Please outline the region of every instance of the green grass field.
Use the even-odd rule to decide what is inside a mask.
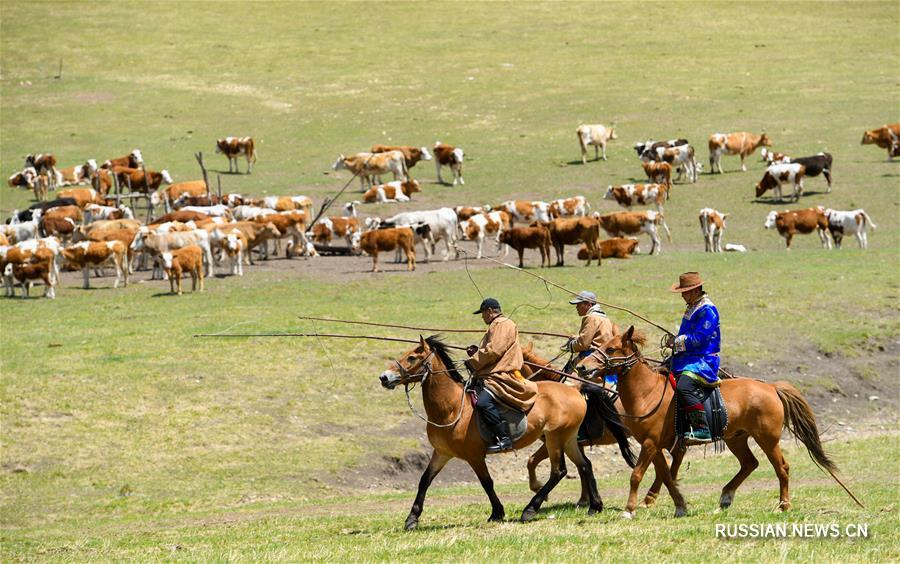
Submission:
[[[794,511],[784,516],[772,512],[776,499],[773,471],[764,461],[727,514],[713,514],[719,490],[736,469],[730,456],[696,456],[682,481],[692,515],[675,521],[668,498],[630,523],[618,520],[629,482],[624,466],[606,453],[596,472],[608,511],[591,520],[567,503],[576,497],[575,482],[563,482],[537,523],[486,524],[489,507],[478,485],[437,482],[429,496],[420,532],[401,533],[418,477],[392,487],[374,487],[388,458],[424,449],[401,393],[382,390],[376,376],[403,345],[287,339],[199,340],[196,332],[309,330],[300,314],[471,328],[479,296],[462,267],[441,273],[423,264],[415,275],[327,276],[298,260],[288,269],[259,269],[241,279],[210,279],[207,294],[170,298],[161,282],[84,291],[74,282],[60,289],[57,300],[0,301],[0,430],[0,549],[4,560],[576,560],[588,555],[606,560],[687,560],[713,549],[724,560],[882,560],[900,559],[896,404],[844,413],[853,382],[868,379],[884,398],[896,400],[900,226],[899,163],[886,162],[886,151],[858,144],[864,130],[897,120],[898,14],[896,3],[792,4],[519,4],[149,3],[117,4],[2,2],[0,14],[0,161],[7,176],[20,168],[25,153],[53,151],[65,166],[142,149],[149,168],[169,170],[177,181],[200,177],[192,153],[203,150],[210,168],[225,169],[226,160],[212,153],[217,136],[253,135],[261,153],[253,175],[222,175],[223,190],[254,194],[307,194],[320,201],[350,178],[329,168],[338,154],[364,150],[376,142],[431,146],[437,139],[466,149],[465,187],[438,187],[431,162],[412,169],[425,191],[404,207],[372,206],[365,213],[584,194],[600,212],[618,209],[601,198],[607,186],[642,179],[633,142],[687,136],[707,168],[696,185],[678,184],[665,211],[674,239],[660,256],[540,272],[568,288],[592,288],[605,298],[673,326],[682,308],[666,288],[684,269],[701,271],[724,318],[725,364],[742,372],[795,381],[806,391],[847,390],[818,415],[829,425],[843,419],[866,435],[844,434],[826,444],[868,509],[860,510],[791,443]],[[806,179],[807,196],[797,205],[754,202],[753,188],[765,168],[754,154],[742,175],[737,157],[724,157],[725,175],[708,175],[706,137],[734,130],[767,131],[777,150],[800,156],[826,150],[835,155],[834,192],[824,195],[824,178]],[[768,210],[813,206],[866,209],[878,225],[864,253],[849,239],[842,251],[823,251],[815,236],[799,237],[788,254],[780,237],[761,228]],[[499,298],[524,329],[570,332],[578,322],[562,294],[511,270],[478,267],[471,272],[480,289]],[[715,523],[781,523],[869,523],[869,539],[719,540]],[[745,244],[750,254],[704,255],[696,215],[706,206],[732,213],[724,240]],[[581,164],[574,129],[581,123],[616,123],[619,139],[609,143],[609,161]],[[501,473],[498,491],[513,519],[529,498],[522,471]],[[29,205],[29,194],[3,187],[0,197],[2,215]],[[537,349],[551,357],[558,342],[541,338]]]

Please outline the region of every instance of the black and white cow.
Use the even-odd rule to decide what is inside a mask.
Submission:
[[[828,221],[828,228],[832,236],[836,248],[840,248],[843,236],[851,234],[855,235],[858,241],[860,248],[867,249],[867,228],[870,224],[873,230],[877,227],[868,215],[863,209],[858,209],[850,211],[839,211],[830,209],[826,209],[824,213]]]

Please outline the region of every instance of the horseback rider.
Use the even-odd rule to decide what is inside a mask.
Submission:
[[[493,298],[485,298],[476,314],[480,314],[488,329],[479,345],[471,345],[465,350],[470,357],[466,362],[480,385],[475,406],[485,425],[492,433],[496,442],[487,447],[487,453],[492,454],[512,450],[513,444],[505,421],[496,405],[497,401],[526,413],[530,410],[534,403],[537,390],[536,384],[523,378],[520,372],[523,362],[522,350],[519,344],[516,324],[502,314],[499,302]]]
[[[687,441],[698,443],[711,442],[711,436],[703,404],[713,389],[721,384],[718,377],[720,342],[720,324],[718,310],[703,290],[702,281],[698,272],[688,272],[680,275],[679,283],[672,286],[671,291],[681,293],[687,307],[677,336],[667,335],[666,346],[673,348],[672,369],[677,378],[677,388],[691,427],[683,436]]]
[[[581,318],[581,325],[578,335],[572,336],[566,343],[561,346],[560,350],[574,353],[578,355],[567,363],[563,371],[569,373],[582,360],[588,357],[593,352],[600,349],[603,343],[612,338],[615,333],[615,326],[605,313],[597,302],[596,293],[585,290],[579,293],[570,303],[576,306],[576,311]],[[616,383],[612,382],[610,387],[614,387]]]

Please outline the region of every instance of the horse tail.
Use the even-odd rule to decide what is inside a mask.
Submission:
[[[618,412],[615,407],[613,397],[602,389],[590,389],[586,387],[582,390],[587,398],[588,415],[592,414],[597,417],[603,426],[608,429],[618,443],[622,456],[630,468],[634,468],[636,461],[636,457],[628,440],[629,432],[623,424]]]
[[[836,465],[824,451],[812,409],[800,392],[792,385],[786,382],[776,382],[774,385],[778,396],[784,408],[784,426],[805,445],[814,462],[829,473],[836,481],[860,507],[865,507],[836,475],[838,469]]]

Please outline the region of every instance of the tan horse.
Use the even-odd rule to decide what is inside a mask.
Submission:
[[[719,506],[724,510],[732,504],[737,488],[759,465],[748,444],[750,437],[762,448],[779,478],[781,511],[787,511],[791,506],[789,494],[789,466],[779,447],[783,427],[789,429],[806,447],[815,463],[829,472],[856,502],[860,503],[835,475],[837,468],[823,450],[813,412],[799,391],[787,382],[768,383],[746,378],[722,380],[721,391],[728,414],[728,424],[724,441],[740,463],[740,470],[722,489]],[[670,449],[675,442],[674,392],[664,376],[645,363],[639,351],[646,338],[630,327],[626,332],[608,341],[598,355],[602,359],[601,373],[618,373],[618,390],[625,413],[638,418],[623,419],[641,445],[639,457],[631,476],[630,491],[623,517],[632,518],[637,504],[637,492],[644,473],[651,462],[655,465],[657,474],[667,486],[676,506],[676,517],[685,515],[685,502],[671,476],[661,449]]]
[[[392,363],[391,367],[380,375],[381,384],[388,389],[420,381],[427,420],[427,436],[434,449],[429,463],[421,477],[417,495],[404,525],[407,530],[415,528],[421,515],[427,490],[433,479],[451,458],[460,458],[470,465],[478,477],[492,505],[491,521],[504,520],[505,510],[494,490],[492,479],[485,461],[487,445],[481,437],[474,419],[474,409],[464,390],[465,382],[455,367],[443,343],[437,337],[421,338],[419,344]],[[520,518],[524,522],[533,518],[549,493],[566,474],[563,452],[576,464],[583,486],[589,493],[589,515],[602,510],[602,503],[598,494],[590,460],[582,454],[577,445],[577,433],[586,411],[586,402],[576,389],[556,382],[537,382],[538,390],[534,405],[527,415],[528,426],[525,434],[514,443],[515,450],[523,448],[539,439],[544,440],[551,459],[551,474],[547,484],[529,501]]]

